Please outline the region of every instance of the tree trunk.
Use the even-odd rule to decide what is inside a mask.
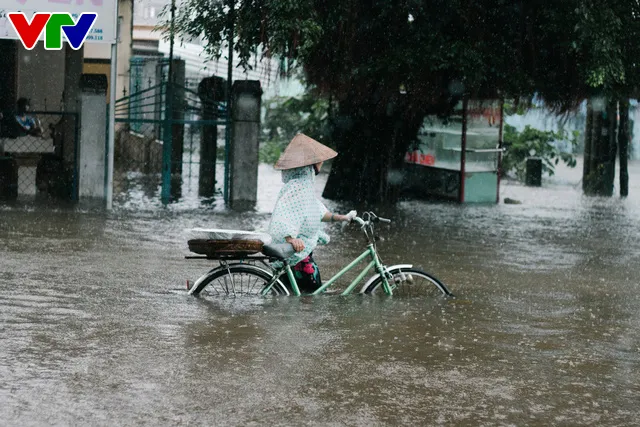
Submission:
[[[402,184],[404,157],[410,141],[416,137],[422,118],[419,114],[412,114],[403,108],[395,108],[396,112],[381,112],[372,107],[367,110],[342,100],[338,110],[338,115],[334,121],[333,140],[339,153],[334,162],[323,194],[324,198],[348,201],[358,204],[393,203],[398,200]]]
[[[590,192],[591,184],[592,162],[593,152],[593,143],[594,139],[593,136],[594,114],[591,98],[587,102],[586,121],[584,137],[583,175],[583,180],[582,185],[584,194],[588,194]]]
[[[604,178],[602,191],[602,195],[611,197],[614,192],[615,170],[615,166],[617,154],[617,100],[610,100],[607,105],[607,134],[604,141]]]
[[[601,163],[602,149],[601,151],[603,126],[603,112],[600,107],[595,107],[593,101],[590,101],[590,108],[588,109],[589,119],[587,123],[588,128],[590,122],[590,132],[585,136],[588,137],[589,149],[585,148],[585,152],[589,151],[589,157],[585,156],[585,170],[588,171],[583,177],[583,186],[585,195],[598,195],[600,184],[602,180],[601,176],[602,172]]]
[[[624,197],[628,196],[628,148],[630,132],[629,127],[629,103],[628,99],[621,99],[619,102],[619,113],[620,117],[618,138],[620,170],[620,195]]]
[[[608,101],[600,108],[594,108],[592,103],[588,104],[587,111],[587,121],[585,133],[585,163],[583,173],[583,190],[586,195],[611,196],[613,192],[613,187],[615,171],[615,160],[617,149],[616,133],[617,123],[617,103]]]

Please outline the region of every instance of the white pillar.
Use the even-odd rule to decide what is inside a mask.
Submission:
[[[107,87],[107,81],[105,75],[83,74],[80,85],[80,119],[78,167],[79,171],[78,190],[80,202],[86,199],[105,200],[105,193],[106,125],[106,109],[105,98]]]
[[[105,187],[106,208],[110,211],[113,207],[113,181],[114,159],[115,131],[115,104],[117,93],[116,89],[117,85],[117,43],[113,43],[111,51],[110,78],[110,83],[109,87],[110,91],[109,100],[109,117],[107,151],[106,178],[104,182]]]

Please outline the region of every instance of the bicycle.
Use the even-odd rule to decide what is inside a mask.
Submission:
[[[202,276],[189,289],[189,294],[197,296],[205,291],[215,295],[290,295],[301,296],[291,267],[285,260],[295,253],[290,243],[263,245],[262,256],[189,256],[185,258],[202,258],[219,260],[220,265]],[[388,295],[401,295],[454,296],[444,284],[432,275],[414,267],[410,264],[400,264],[387,267],[383,264],[376,247],[375,223],[391,224],[391,220],[379,217],[372,212],[366,212],[360,217],[354,217],[352,222],[358,224],[367,238],[367,247],[365,251],[310,295],[317,295],[323,293],[345,274],[365,259],[370,258],[369,263],[340,295],[349,295],[371,270],[375,269],[376,274],[361,287],[360,294],[374,294],[383,292]],[[284,285],[280,279],[283,274],[287,275],[291,284],[291,289]],[[283,267],[275,269],[269,263],[279,260]],[[261,263],[264,267],[256,264]]]

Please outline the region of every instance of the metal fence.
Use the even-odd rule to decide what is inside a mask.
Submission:
[[[159,198],[165,203],[187,198],[196,199],[213,199],[223,191],[226,166],[225,155],[226,110],[225,104],[201,99],[195,91],[183,86],[165,82],[145,88],[122,98],[116,102],[116,123],[114,169],[114,199],[125,200],[137,194],[150,199]]]
[[[39,123],[41,133],[37,135],[29,135],[24,132],[8,130],[8,121],[12,118],[5,115],[0,133],[0,155],[2,159],[2,173],[0,179],[0,200],[23,200],[39,198],[77,201],[77,165],[78,113],[39,111],[28,113]]]

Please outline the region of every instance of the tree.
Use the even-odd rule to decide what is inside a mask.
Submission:
[[[580,18],[577,28],[580,49],[584,54],[587,66],[586,83],[589,90],[588,97],[583,179],[584,194],[609,196],[613,194],[616,154],[620,154],[620,192],[623,197],[628,194],[628,181],[627,164],[629,131],[628,126],[628,99],[636,94],[639,81],[637,58],[640,52],[637,42],[640,31],[640,3],[635,0],[616,0],[608,2],[583,1],[580,10]]]
[[[637,50],[623,29],[631,24],[636,32],[635,0],[618,0],[604,4],[595,0],[475,0],[239,0],[235,1],[187,0],[177,12],[176,29],[186,38],[203,37],[207,54],[217,58],[228,37],[232,16],[236,36],[232,43],[244,66],[250,68],[255,55],[282,58],[281,72],[285,74],[299,67],[319,96],[331,97],[337,105],[330,122],[337,150],[340,154],[336,159],[325,190],[325,197],[355,201],[394,201],[398,195],[392,171],[401,169],[406,148],[413,142],[425,114],[447,115],[458,100],[464,97],[500,97],[525,98],[537,93],[550,105],[561,111],[576,107],[585,98],[601,92],[621,93],[630,88],[631,56]]]

